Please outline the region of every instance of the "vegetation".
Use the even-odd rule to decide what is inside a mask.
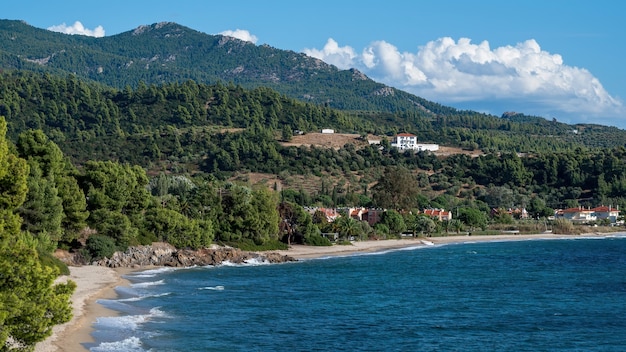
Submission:
[[[97,260],[129,246],[165,241],[179,248],[202,248],[216,242],[250,250],[284,249],[291,244],[332,245],[323,234],[338,234],[340,245],[354,240],[454,234],[463,231],[482,234],[513,230],[533,232],[545,230],[556,208],[604,205],[626,208],[626,131],[595,125],[569,125],[521,114],[510,114],[500,117],[449,108],[377,84],[355,71],[341,71],[305,56],[218,36],[208,36],[174,24],[159,24],[100,39],[46,32],[18,22],[0,20],[1,66],[0,87],[0,346],[29,348],[50,334],[51,326],[70,319],[69,299],[74,284],[53,284],[55,277],[68,270],[52,254],[58,248],[80,253],[87,260]],[[415,133],[422,140],[479,152],[474,156],[463,153],[442,156],[429,152],[402,152],[390,147],[389,137],[400,131]],[[362,135],[361,141],[334,148],[289,145],[296,131],[310,133],[325,128]],[[346,215],[345,209],[352,207],[386,208],[379,222],[373,226]],[[343,216],[330,223],[320,211],[311,214],[305,207],[343,207]],[[453,212],[454,220],[442,221],[419,214],[425,208],[442,208]],[[550,224],[555,233],[576,233],[579,229],[565,220]],[[519,219],[507,209],[526,208],[532,219]],[[266,175],[275,182],[248,182],[252,175]],[[365,143],[371,133],[381,138],[381,145]],[[253,57],[269,58],[261,63]]]

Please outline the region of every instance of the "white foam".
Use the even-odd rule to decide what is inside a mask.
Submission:
[[[269,261],[263,260],[257,258],[253,258],[248,260],[247,260],[242,263],[234,263],[230,261],[225,261],[218,265],[219,266],[233,267],[252,266],[268,265],[272,264]]]
[[[170,267],[161,267],[163,268],[159,268],[147,270],[135,273],[129,274],[128,277],[137,278],[147,278],[154,277],[160,274],[170,272],[176,270],[176,268]]]
[[[224,286],[218,285],[219,286],[205,287],[199,288],[199,290],[210,290],[223,291],[225,289]]]
[[[121,341],[111,342],[102,342],[97,346],[90,348],[90,352],[105,352],[114,351],[137,352],[141,352],[148,351],[143,348],[143,345],[140,339],[136,337],[130,337]]]
[[[153,286],[162,285],[165,283],[164,280],[160,280],[156,281],[151,281],[147,282],[135,283],[130,286],[133,288],[140,288],[149,287]]]
[[[139,296],[122,299],[117,300],[117,301],[122,302],[132,302],[139,301],[145,299],[152,298],[156,298],[166,296],[171,294],[171,292],[168,292],[164,293],[151,295]]]
[[[153,318],[158,317],[166,317],[167,315],[157,307],[150,309],[149,314],[132,315],[109,317],[101,317],[97,319],[95,325],[97,325],[99,329],[132,330],[136,330],[138,326]]]

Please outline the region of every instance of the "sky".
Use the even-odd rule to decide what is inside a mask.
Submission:
[[[278,49],[305,53],[343,69],[356,68],[374,80],[444,105],[497,115],[512,111],[539,116],[567,123],[593,123],[626,129],[626,70],[623,59],[626,55],[626,25],[624,21],[626,2],[613,0],[527,0],[523,1],[413,0],[360,1],[320,0],[303,2],[282,0],[159,0],[59,1],[19,0],[2,6],[0,18],[24,21],[35,27],[71,34],[80,34],[98,37],[115,35],[145,25],[166,21],[174,22],[204,33],[229,35],[261,45],[266,44]]]

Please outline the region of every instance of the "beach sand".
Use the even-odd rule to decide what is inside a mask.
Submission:
[[[36,345],[35,352],[50,352],[59,351],[68,352],[87,351],[86,345],[94,341],[92,336],[93,326],[98,317],[115,316],[116,312],[105,308],[96,300],[116,297],[115,287],[119,286],[128,285],[127,280],[123,279],[123,275],[148,268],[126,268],[114,269],[97,266],[84,266],[80,267],[70,267],[70,275],[60,278],[64,280],[70,279],[76,282],[78,288],[72,297],[74,317],[68,323],[54,327],[52,336]],[[547,239],[569,239],[579,237],[604,237],[612,234],[557,235],[549,234],[525,235],[507,235],[471,236],[467,235],[401,239],[364,241],[354,242],[350,245],[337,245],[320,247],[299,245],[292,245],[288,250],[274,251],[284,255],[288,255],[300,260],[332,256],[339,256],[421,246],[461,243],[496,241],[513,241]]]
[[[462,235],[410,238],[400,239],[361,241],[354,242],[350,245],[338,245],[322,247],[318,247],[301,245],[291,245],[288,250],[274,251],[284,255],[289,255],[297,259],[309,259],[330,256],[338,256],[380,251],[418,246],[439,245],[443,244],[496,241],[515,241],[545,239],[559,239],[580,237],[587,236],[606,236],[607,234],[564,235],[556,235],[549,233],[544,234],[522,235],[509,234],[476,236]]]
[[[70,322],[54,327],[52,335],[44,341],[37,344],[34,352],[46,352],[61,351],[66,352],[87,351],[83,344],[94,342],[91,333],[93,329],[92,324],[101,316],[113,316],[117,313],[97,303],[98,299],[116,298],[115,287],[128,284],[121,276],[134,270],[129,268],[113,269],[105,267],[88,265],[79,267],[70,267],[70,275],[60,277],[58,281],[62,282],[68,280],[74,281],[77,285],[76,289],[71,299],[73,306],[73,316]]]

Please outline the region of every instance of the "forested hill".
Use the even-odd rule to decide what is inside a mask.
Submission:
[[[391,112],[419,110],[433,114],[447,114],[455,110],[373,81],[357,70],[340,70],[317,59],[296,52],[276,49],[267,45],[257,45],[226,36],[205,34],[174,23],[161,23],[139,27],[131,31],[101,38],[63,34],[33,27],[21,21],[9,20],[0,20],[0,68],[10,69],[14,68],[55,73],[73,73],[79,77],[96,81],[120,89],[126,86],[137,87],[141,81],[148,85],[191,80],[201,83],[231,82],[249,88],[265,86],[296,99],[346,110],[385,111]]]

